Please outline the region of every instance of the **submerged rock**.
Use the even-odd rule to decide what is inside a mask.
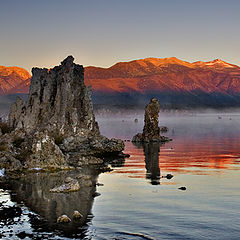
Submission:
[[[17,170],[37,168],[48,169],[52,170],[57,169],[66,169],[72,166],[79,166],[87,164],[101,164],[103,156],[108,155],[117,155],[123,151],[124,147],[123,141],[118,139],[109,139],[101,135],[93,111],[93,107],[91,99],[91,89],[84,84],[84,67],[74,63],[74,57],[68,56],[60,65],[50,69],[33,68],[29,96],[25,104],[19,97],[12,106],[9,114],[8,123],[9,129],[13,129],[12,133],[1,135],[0,144],[0,168],[6,168],[6,170]]]
[[[158,125],[159,123],[159,114],[160,106],[158,101],[156,98],[152,98],[150,102],[145,108],[144,124],[143,133],[139,133],[133,137],[132,142],[165,142],[171,140],[168,138],[160,135],[160,129]]]
[[[58,187],[56,187],[52,189],[50,189],[50,192],[55,193],[64,193],[78,191],[80,190],[80,186],[77,180],[70,178],[72,177],[67,177],[65,180],[65,184],[62,185]]]
[[[83,217],[83,216],[80,212],[76,211],[74,211],[72,218],[75,220],[77,220]]]
[[[59,217],[58,216],[57,223],[67,223],[71,222],[71,220],[67,215],[63,215]]]

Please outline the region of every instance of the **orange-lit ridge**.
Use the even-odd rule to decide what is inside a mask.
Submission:
[[[135,92],[142,93],[154,91],[181,92],[181,91],[190,92],[195,90],[199,90],[207,93],[216,92],[229,94],[240,92],[240,67],[236,65],[225,62],[219,59],[207,62],[203,62],[201,61],[190,63],[186,61],[182,61],[174,57],[169,58],[148,58],[136,60],[128,62],[120,62],[108,68],[90,67],[85,67],[85,83],[92,86],[94,92],[95,91],[110,93],[122,93]],[[0,86],[3,90],[1,94],[6,94],[10,92],[28,92],[29,81],[30,75],[27,71],[21,68],[13,67],[2,67],[0,69]],[[11,80],[15,84],[8,84],[6,81],[6,75],[10,82]],[[21,90],[21,84],[25,81],[24,87]]]

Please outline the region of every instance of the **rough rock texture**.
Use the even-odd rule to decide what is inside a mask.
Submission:
[[[40,132],[36,132],[33,136],[31,152],[32,152],[28,161],[28,167],[32,168],[36,168],[36,167],[44,169],[45,168],[50,168],[48,169],[54,168],[65,169],[69,168],[66,162],[66,158],[60,149],[55,143],[53,139],[48,135],[48,131],[44,130],[46,131]]]
[[[99,134],[98,126],[93,113],[93,108],[91,98],[91,92],[90,88],[85,86],[84,81],[84,69],[81,65],[73,64],[74,57],[69,56],[58,66],[51,69],[46,69],[32,68],[32,77],[29,95],[26,105],[22,108],[19,100],[15,103],[18,108],[12,107],[9,117],[9,122],[11,127],[24,128],[27,133],[41,129],[48,129],[52,131],[56,131],[62,134],[67,135],[77,134],[81,133],[82,129],[87,129],[95,134]],[[18,123],[15,118],[17,112],[18,118]],[[20,108],[22,113],[19,117]]]
[[[20,117],[22,113],[24,104],[23,105],[23,100],[19,97],[18,96],[16,102],[12,104],[9,115],[8,120],[8,124],[11,128],[15,129],[17,127]]]
[[[165,137],[160,135],[160,129],[158,125],[159,123],[159,114],[160,106],[158,101],[156,98],[152,98],[150,102],[145,108],[144,124],[143,133],[139,133],[133,137],[132,142],[161,142],[168,141],[169,139]]]
[[[14,129],[10,134],[4,134],[0,140],[0,145],[4,145],[0,150],[0,167],[5,167],[9,170],[16,169],[30,169],[34,168],[51,169],[67,169],[73,166],[81,166],[85,164],[98,164],[104,162],[99,158],[109,155],[118,156],[124,148],[123,141],[116,139],[109,139],[101,135],[93,112],[93,108],[91,98],[91,88],[84,85],[84,68],[80,65],[75,64],[73,56],[68,56],[60,65],[50,69],[33,68],[29,96],[25,104],[20,98],[12,105],[8,120],[9,129]]]

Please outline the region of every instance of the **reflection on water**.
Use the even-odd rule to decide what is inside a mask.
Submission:
[[[156,185],[160,184],[160,180],[159,182],[160,177],[159,158],[160,144],[158,143],[145,143],[143,146],[145,158],[146,173],[146,177],[147,179],[151,179],[151,184]]]
[[[160,144],[156,142],[152,142],[154,143],[134,143],[134,146],[138,149],[143,149],[145,159],[146,177],[146,178],[151,180],[151,184],[156,185],[160,184],[160,175],[159,158]]]
[[[42,218],[37,218],[35,215],[29,214],[29,221],[35,232],[41,232],[46,231],[48,232],[57,231],[65,236],[76,236],[81,238],[86,237],[86,231],[88,222],[90,222],[92,217],[91,211],[96,189],[96,183],[98,175],[100,171],[93,168],[85,168],[80,170],[56,172],[54,173],[30,173],[19,179],[10,181],[7,187],[11,189],[11,202],[23,203],[32,211],[38,214]],[[63,184],[67,176],[75,179],[80,177],[80,191],[65,193],[54,193],[50,192],[50,189]],[[70,217],[72,221],[67,224],[57,224],[57,218],[62,215],[66,215]],[[74,220],[72,216],[75,210],[76,211],[80,212],[82,216],[80,219]]]
[[[131,142],[126,142],[126,150],[124,150],[132,156],[125,162],[124,168],[119,168],[115,171],[122,174],[126,174],[131,178],[144,178],[148,172],[149,163],[148,158],[152,164],[156,165],[159,160],[159,165],[155,169],[161,168],[162,174],[169,173],[188,173],[202,175],[206,175],[216,173],[223,173],[226,169],[231,170],[235,170],[239,169],[240,155],[240,115],[231,115],[223,116],[221,120],[218,119],[218,114],[201,114],[196,116],[163,116],[160,120],[160,124],[168,126],[169,131],[166,135],[174,140],[161,146],[160,145],[159,159],[154,159],[159,151],[146,149],[141,145],[132,144]],[[143,125],[143,121],[136,122],[130,117],[122,123],[119,119],[112,119],[111,123],[115,136],[125,139],[131,139],[131,136],[140,131]],[[100,125],[103,133],[111,137],[112,133],[107,126],[107,122],[102,121]],[[174,184],[174,179],[172,182],[166,181],[162,181],[163,184]],[[148,155],[152,151],[152,156]],[[119,124],[119,128],[115,127]]]

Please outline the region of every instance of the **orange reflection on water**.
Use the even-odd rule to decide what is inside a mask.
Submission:
[[[222,174],[226,170],[234,170],[239,168],[240,158],[240,139],[229,137],[222,138],[210,136],[206,136],[203,138],[192,137],[181,139],[182,138],[177,138],[173,141],[161,146],[153,146],[149,145],[145,146],[139,145],[134,145],[131,143],[126,143],[126,148],[125,152],[130,154],[132,156],[125,161],[124,167],[117,168],[114,172],[126,174],[130,177],[141,178],[157,179],[168,173],[182,173],[180,174],[188,173],[200,175],[208,175],[218,173]]]

